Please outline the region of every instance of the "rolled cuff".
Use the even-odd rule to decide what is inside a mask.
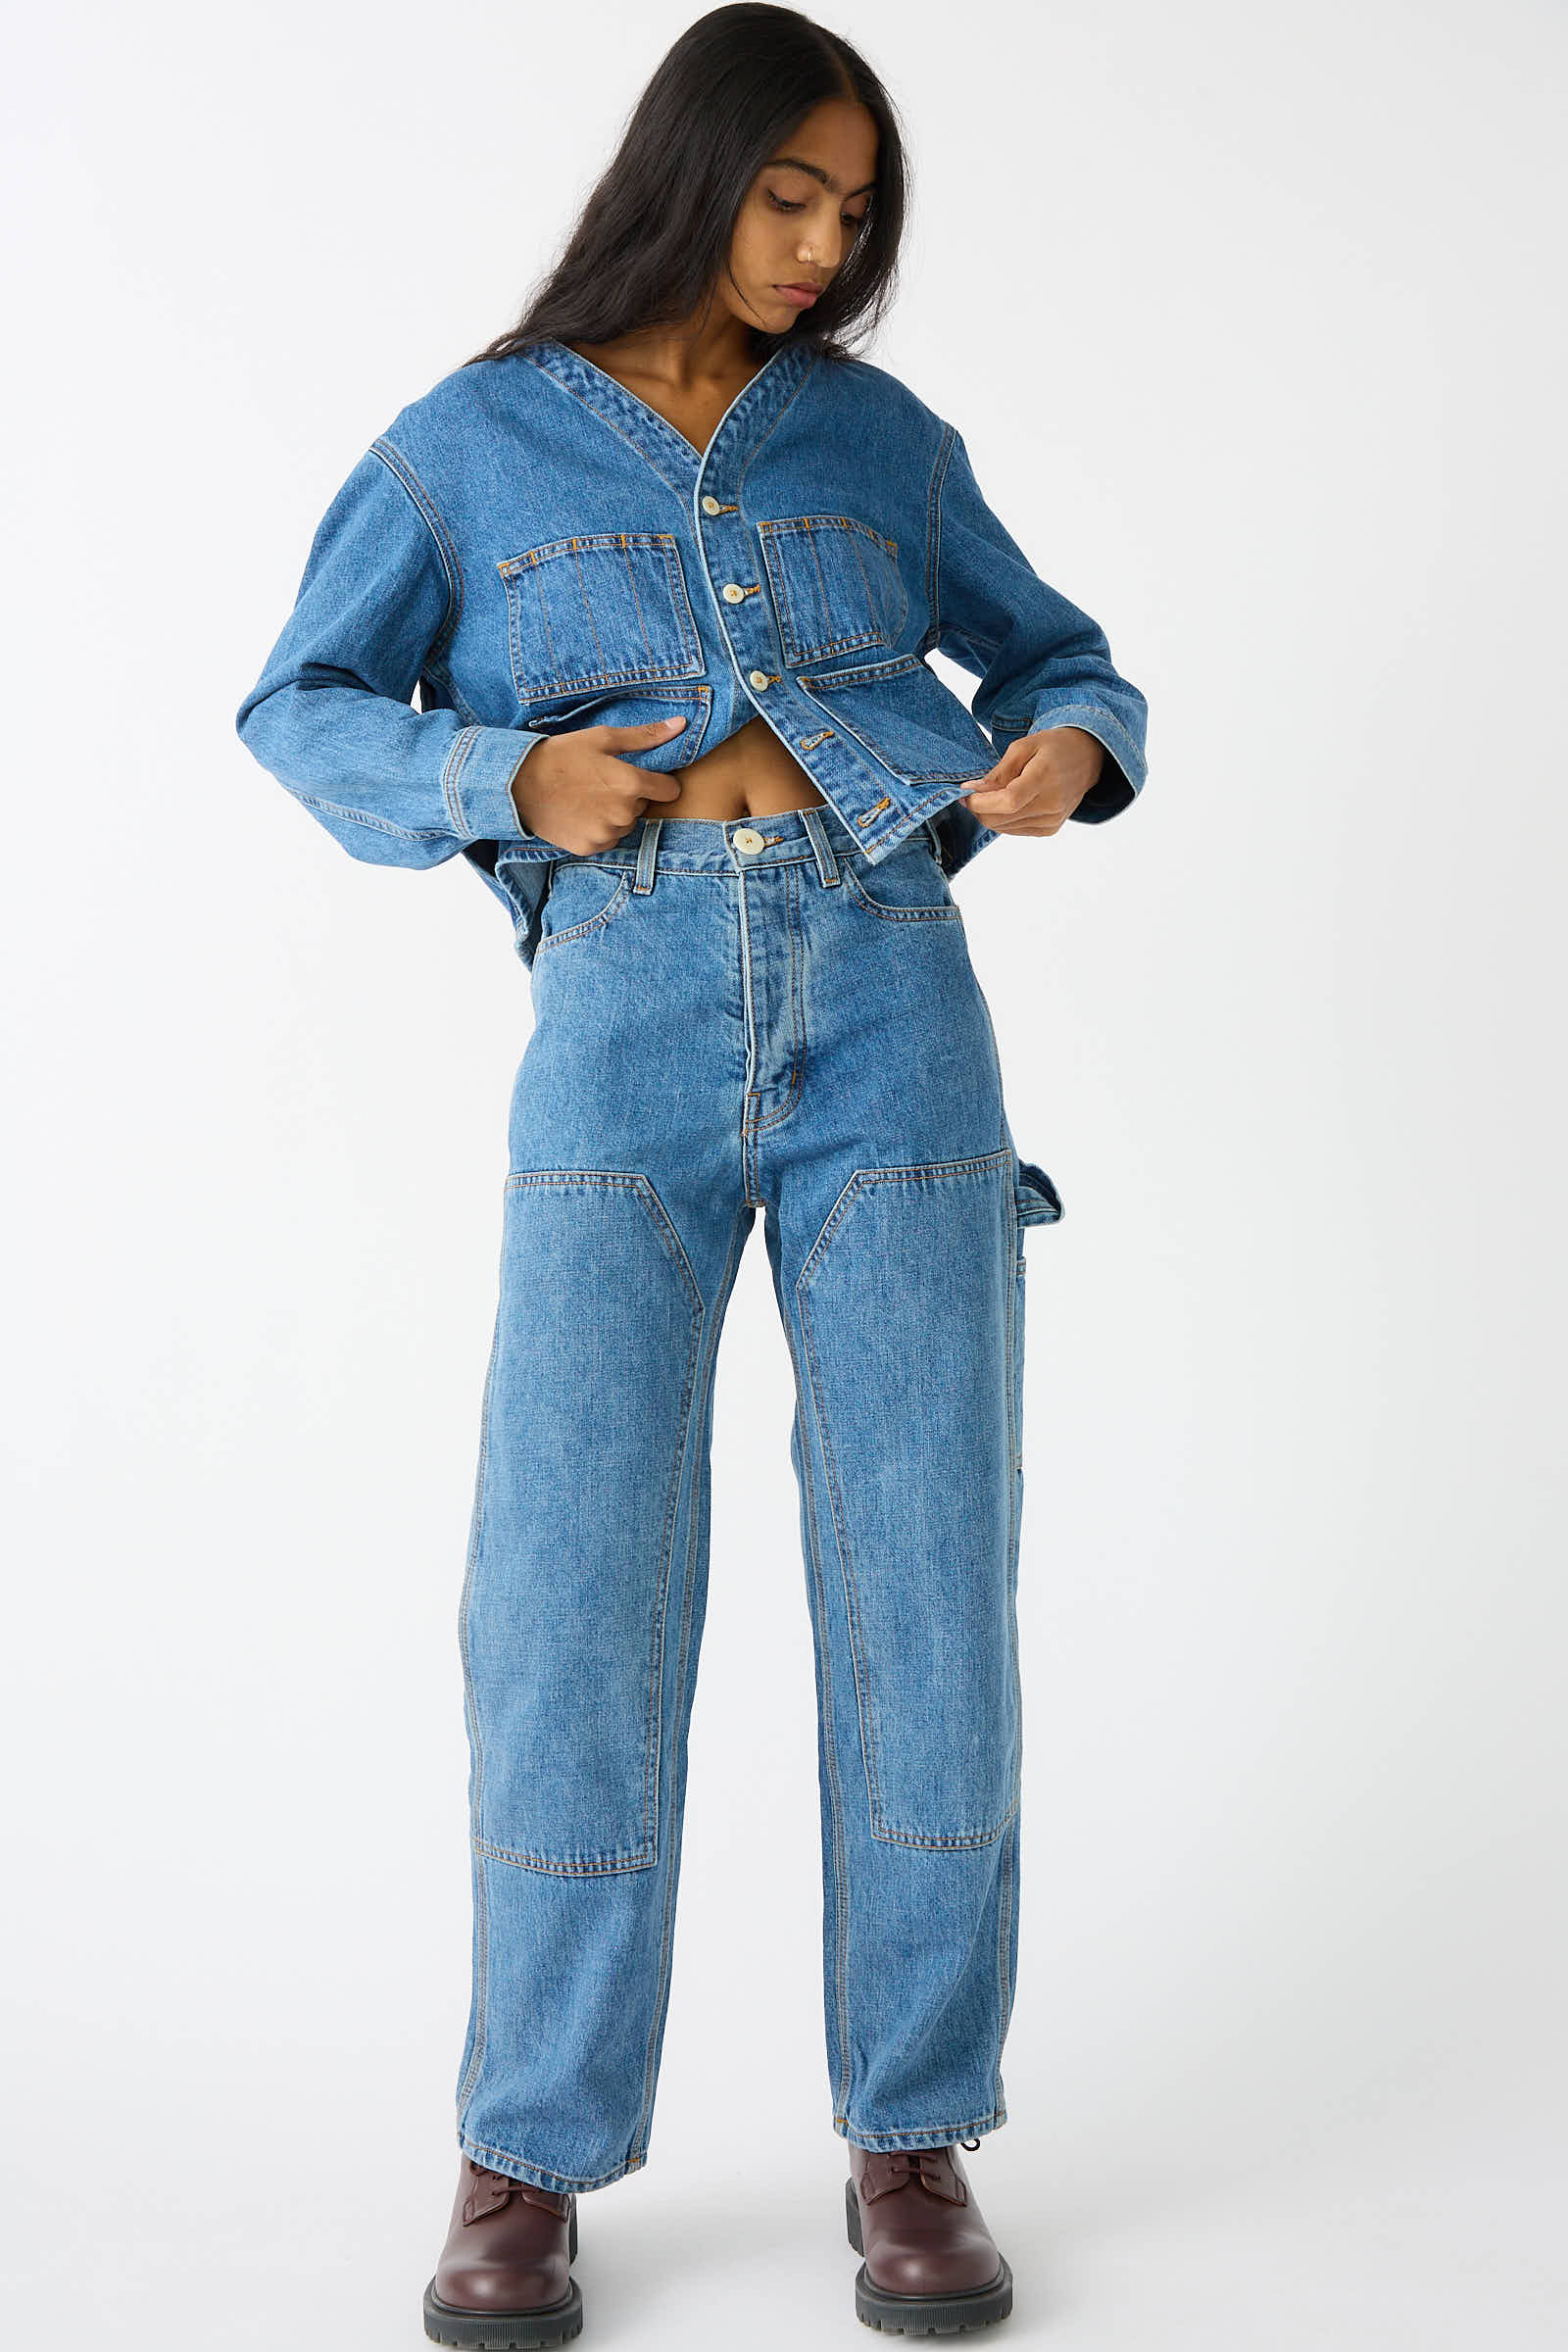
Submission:
[[[1052,706],[1049,701],[1037,706],[1029,732],[1035,733],[1069,724],[1095,736],[1105,748],[1106,758],[1098,779],[1072,812],[1073,819],[1088,822],[1103,822],[1128,808],[1144,787],[1148,766],[1143,751],[1111,712],[1099,706]]]
[[[520,729],[474,725],[459,738],[448,764],[444,787],[457,831],[464,840],[494,840],[537,857],[560,856],[560,847],[529,831],[522,823],[511,788],[530,751],[547,738]]]

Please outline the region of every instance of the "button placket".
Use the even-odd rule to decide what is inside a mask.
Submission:
[[[781,688],[782,713],[771,721],[783,742],[798,756],[836,741],[837,730],[826,723],[802,731],[801,719],[812,714],[808,704],[801,710],[783,672],[764,666],[759,656],[780,652],[777,643],[760,644],[758,636],[773,636],[773,620],[760,581],[722,577],[722,568],[735,562],[740,549],[715,550],[713,535],[701,519],[740,514],[739,503],[725,501],[703,487],[700,472],[695,497],[698,541],[715,607],[736,609],[737,629],[722,620],[720,626],[735,673],[758,701],[776,685]],[[725,434],[738,422],[738,416],[727,420],[704,457],[704,472],[710,463],[727,470],[735,458],[734,450],[724,453]],[[860,830],[875,823],[893,804],[885,793],[852,819]],[[840,796],[843,785],[828,786],[808,767],[808,773],[831,805],[848,817]],[[759,635],[751,637],[739,612],[759,597]],[[756,558],[749,532],[745,556]],[[766,846],[765,836],[756,835],[757,847]],[[747,844],[735,841],[743,856],[748,854]]]

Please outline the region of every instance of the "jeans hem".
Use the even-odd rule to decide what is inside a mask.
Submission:
[[[460,2149],[476,2163],[491,2171],[559,2192],[590,2189],[610,2183],[642,2167],[645,2161],[642,2155],[632,2155],[610,2171],[594,2177],[566,2176],[517,2157],[509,2152],[484,2147],[461,2132],[458,2135]]]
[[[1007,2120],[1005,2107],[1000,2107],[987,2116],[965,2122],[890,2132],[852,2132],[848,2119],[840,2114],[833,2117],[834,2128],[839,2136],[875,2150],[945,2144],[959,2138],[980,2136],[1004,2126]]]

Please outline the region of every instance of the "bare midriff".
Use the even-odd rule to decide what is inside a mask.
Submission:
[[[805,771],[761,715],[755,715],[734,734],[681,769],[663,771],[668,780],[682,785],[678,799],[649,803],[648,812],[666,819],[699,818],[725,821],[744,816],[763,817],[794,808],[826,805]]]

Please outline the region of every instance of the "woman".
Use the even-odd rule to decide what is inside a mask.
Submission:
[[[549,2345],[580,2330],[576,2200],[645,2163],[666,2012],[690,1718],[707,1592],[711,1378],[725,1304],[758,1208],[798,1382],[791,1442],[818,1682],[826,2045],[861,2320],[913,2333],[1004,2318],[1012,2284],[956,2153],[1006,2120],[1000,2065],[1015,1979],[1021,1731],[1015,1603],[1022,1470],[1023,1227],[1061,1215],[1052,1179],[1013,1148],[990,1022],[948,878],[993,839],[1114,815],[1143,785],[1145,707],[1093,620],[1041,580],[980,495],[961,437],[893,376],[852,356],[844,330],[882,315],[904,220],[905,161],[889,98],[850,45],[787,8],[740,5],[704,16],[661,63],[552,276],[517,326],[413,402],[368,449],[321,520],[292,615],[237,718],[243,740],[356,857],[416,866],[464,854],[510,911],[536,1015],[512,1097],[499,1290],[460,1626],[471,1758],[474,1990],[457,2098],[461,2170],[447,2242],[424,2299],[427,2333],[445,2344]],[[922,660],[935,646],[977,675],[972,713]]]

